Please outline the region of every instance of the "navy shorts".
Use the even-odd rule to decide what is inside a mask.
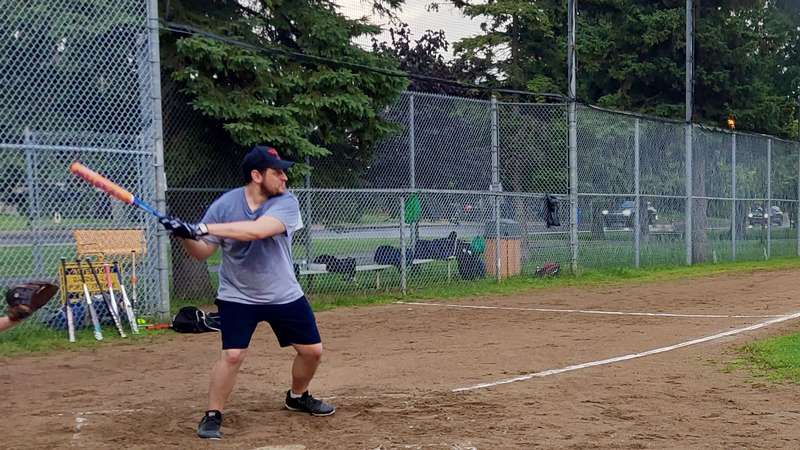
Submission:
[[[321,343],[321,339],[312,310],[306,296],[300,298],[290,303],[273,305],[256,305],[217,300],[216,304],[220,315],[222,343],[222,349],[243,349],[248,348],[252,336],[259,322],[265,321],[269,323],[282,348],[293,344],[308,345]]]

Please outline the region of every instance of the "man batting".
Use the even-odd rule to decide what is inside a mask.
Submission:
[[[27,283],[15,286],[7,290],[5,296],[7,307],[7,316],[0,316],[0,332],[8,330],[16,326],[50,301],[57,291],[58,287],[48,282],[36,281],[32,281]]]
[[[317,416],[326,416],[335,413],[335,407],[311,396],[308,387],[320,363],[323,349],[314,314],[295,276],[291,251],[293,234],[303,227],[298,201],[295,196],[287,191],[285,172],[294,162],[282,160],[274,148],[256,145],[245,157],[242,164],[245,185],[224,194],[211,204],[200,223],[192,224],[172,218],[160,219],[161,224],[176,237],[181,238],[187,253],[202,261],[222,247],[222,255],[217,302],[221,324],[222,353],[212,369],[207,409],[196,432],[200,438],[220,439],[224,405],[234,386],[237,374],[244,360],[254,331],[259,322],[268,321],[282,348],[291,345],[296,351],[291,372],[291,388],[286,392],[285,405],[288,410],[305,412]]]

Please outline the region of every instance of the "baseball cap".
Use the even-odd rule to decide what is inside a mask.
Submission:
[[[245,156],[242,163],[243,171],[246,179],[249,179],[249,175],[252,170],[262,171],[268,168],[287,170],[295,163],[292,161],[282,160],[277,151],[272,147],[259,145],[252,148]]]

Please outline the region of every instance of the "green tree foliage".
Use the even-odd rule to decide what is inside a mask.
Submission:
[[[481,25],[484,34],[463,39],[454,45],[454,49],[466,67],[472,66],[488,68],[481,81],[491,86],[518,89],[527,89],[534,92],[564,92],[566,84],[566,48],[564,38],[566,34],[566,2],[558,0],[492,0],[479,4],[464,0],[454,0],[453,4],[461,8],[466,15],[473,18],[484,16],[489,19]]]
[[[203,37],[180,38],[175,43],[174,78],[184,85],[196,109],[220,122],[236,143],[245,146],[269,142],[291,158],[324,157],[333,146],[340,152],[337,159],[351,164],[369,158],[369,145],[392,130],[377,114],[383,107],[392,102],[408,83],[404,79],[325,62],[318,59],[289,56],[286,51],[385,69],[396,68],[393,61],[360,49],[352,41],[354,37],[377,32],[377,28],[357,20],[350,20],[338,13],[334,2],[325,0],[284,1],[278,0],[260,0],[250,9],[235,1],[183,0],[175,9],[177,13],[173,20],[190,22],[210,31],[268,50],[268,53],[238,47]]]
[[[798,5],[793,1],[741,0],[706,1],[695,0],[695,121],[723,127],[729,114],[736,116],[738,129],[789,136],[797,132],[797,99],[800,82]],[[685,41],[685,0],[580,0],[578,21],[578,95],[581,100],[607,107],[681,119],[684,113]],[[487,16],[483,35],[462,40],[454,46],[460,58],[491,66],[486,82],[498,86],[565,93],[566,89],[566,2],[551,0],[492,0],[480,5],[464,0],[455,0],[456,4],[470,17]]]
[[[395,70],[395,61],[363,50],[353,44],[354,37],[377,32],[377,28],[339,14],[332,0],[262,0],[250,2],[231,0],[172,0],[169,11],[162,11],[162,17],[245,43],[252,48],[237,46],[204,37],[169,34],[162,35],[162,69],[168,76],[164,86],[178,85],[182,93],[164,101],[165,131],[165,157],[174,162],[168,169],[169,179],[188,187],[229,187],[240,180],[236,167],[244,149],[255,144],[267,143],[276,146],[285,157],[303,162],[307,156],[313,160],[315,184],[346,186],[348,181],[357,179],[371,157],[371,144],[393,129],[377,115],[408,85],[406,79],[358,69],[353,64]],[[174,294],[176,298],[203,298],[211,293],[206,266],[190,260],[180,249],[173,248]],[[185,218],[199,218],[199,212],[211,199],[202,199],[199,207],[196,195],[174,190],[168,198],[171,212]],[[388,11],[400,4],[400,0],[375,0],[376,8]],[[289,175],[295,185],[307,167],[301,163]],[[344,61],[352,66],[326,62],[318,58]],[[333,212],[346,210],[330,205]],[[230,172],[228,178],[215,172]],[[191,104],[192,110],[185,108],[185,100]]]

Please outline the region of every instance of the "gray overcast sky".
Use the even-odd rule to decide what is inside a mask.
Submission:
[[[464,37],[480,34],[480,19],[471,20],[462,15],[460,11],[450,5],[441,5],[438,11],[427,11],[426,7],[431,0],[407,0],[399,15],[400,19],[409,25],[414,37],[420,37],[427,29],[436,30],[443,29],[448,42],[453,43]],[[357,18],[365,16],[369,16],[372,22],[379,25],[387,25],[388,19],[373,15],[370,7],[371,3],[369,0],[337,0],[341,12],[348,17]],[[389,41],[388,32],[376,37],[381,41]]]

